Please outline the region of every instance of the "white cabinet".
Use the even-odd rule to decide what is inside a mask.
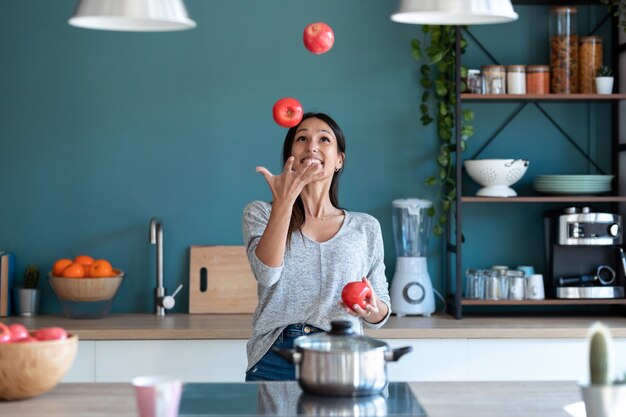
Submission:
[[[394,348],[410,345],[414,350],[395,362],[388,363],[389,380],[394,381],[477,381],[580,380],[587,377],[586,345],[584,339],[391,339],[385,341]],[[134,376],[156,374],[177,376],[188,382],[243,382],[245,377],[246,359],[246,340],[151,340],[147,341],[81,341],[73,367],[62,382],[129,382]],[[626,358],[618,355],[616,359],[616,369],[626,369]],[[616,343],[616,352],[626,351],[626,339],[618,339]]]

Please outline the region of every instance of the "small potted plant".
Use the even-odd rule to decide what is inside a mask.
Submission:
[[[609,329],[601,323],[595,323],[590,329],[588,337],[589,355],[589,383],[580,385],[587,415],[591,417],[615,417],[622,416],[626,407],[626,381],[622,378],[615,378],[613,367],[613,341]]]
[[[14,289],[14,298],[17,314],[21,316],[33,316],[38,313],[40,301],[40,291],[38,287],[39,277],[39,271],[36,265],[30,264],[24,271],[22,287]]]
[[[613,76],[613,72],[608,66],[602,66],[597,69],[595,81],[596,85],[596,90],[598,94],[611,94],[613,89],[613,84],[614,80]]]

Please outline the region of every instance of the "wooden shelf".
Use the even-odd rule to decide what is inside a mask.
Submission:
[[[528,196],[506,197],[492,197],[470,196],[464,196],[461,198],[461,202],[466,203],[585,203],[583,202],[597,203],[626,202],[626,196],[582,196],[578,195],[574,196],[566,196],[561,195],[557,196]]]
[[[523,95],[505,94],[464,94],[461,94],[461,101],[582,101],[601,101],[626,100],[626,94],[613,94],[609,95],[589,94],[527,94]]]
[[[533,300],[489,300],[467,299],[462,299],[462,306],[527,306],[566,305],[626,305],[626,298],[619,298],[617,299],[555,299]]]

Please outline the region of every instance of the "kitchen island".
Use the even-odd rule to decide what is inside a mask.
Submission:
[[[582,403],[579,389],[575,382],[542,382],[409,382],[411,390],[429,417],[584,417],[584,412],[580,414]],[[137,417],[137,413],[132,386],[127,383],[101,383],[79,384],[64,383],[59,385],[49,392],[38,397],[20,401],[0,402],[0,416],[6,417]],[[569,406],[579,412],[572,414],[564,409]]]
[[[410,345],[414,351],[388,366],[389,381],[576,381],[585,377],[586,334],[591,323],[600,319],[610,327],[616,340],[617,352],[626,352],[626,319],[618,316],[595,317],[579,316],[467,317],[459,321],[445,314],[429,317],[392,317],[382,329],[365,329],[366,335],[385,341],[394,348]],[[78,354],[73,366],[62,382],[128,382],[137,375],[158,373],[176,376],[188,382],[243,382],[246,365],[246,342],[251,332],[251,315],[244,314],[204,315],[173,314],[160,317],[150,314],[115,314],[105,318],[93,320],[75,320],[59,316],[9,317],[3,322],[20,322],[32,329],[49,326],[61,326],[80,337]],[[616,357],[618,369],[626,369],[626,355],[620,354]]]

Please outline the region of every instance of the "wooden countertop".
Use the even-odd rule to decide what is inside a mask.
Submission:
[[[575,382],[411,382],[410,386],[429,417],[573,417],[563,407],[581,402],[581,394]],[[38,397],[20,401],[0,402],[0,416],[5,417],[136,417],[138,413],[136,407],[132,386],[126,383],[91,383],[89,384],[60,384],[49,392]],[[584,417],[584,413],[575,415]]]
[[[502,317],[468,317],[458,321],[449,315],[438,315],[430,317],[400,317],[392,316],[382,329],[365,329],[366,335],[380,339],[496,339],[519,338],[583,338],[592,322],[600,320],[610,327],[615,338],[626,338],[626,318],[613,316],[601,317],[544,316]],[[61,316],[11,317],[2,320],[6,323],[19,322],[32,329],[50,326],[60,326],[78,335],[81,340],[139,340],[194,339],[199,340],[222,339],[248,339],[251,333],[251,315],[246,314],[202,315],[172,314],[161,317],[149,314],[115,314],[101,319],[84,320],[70,319]]]

